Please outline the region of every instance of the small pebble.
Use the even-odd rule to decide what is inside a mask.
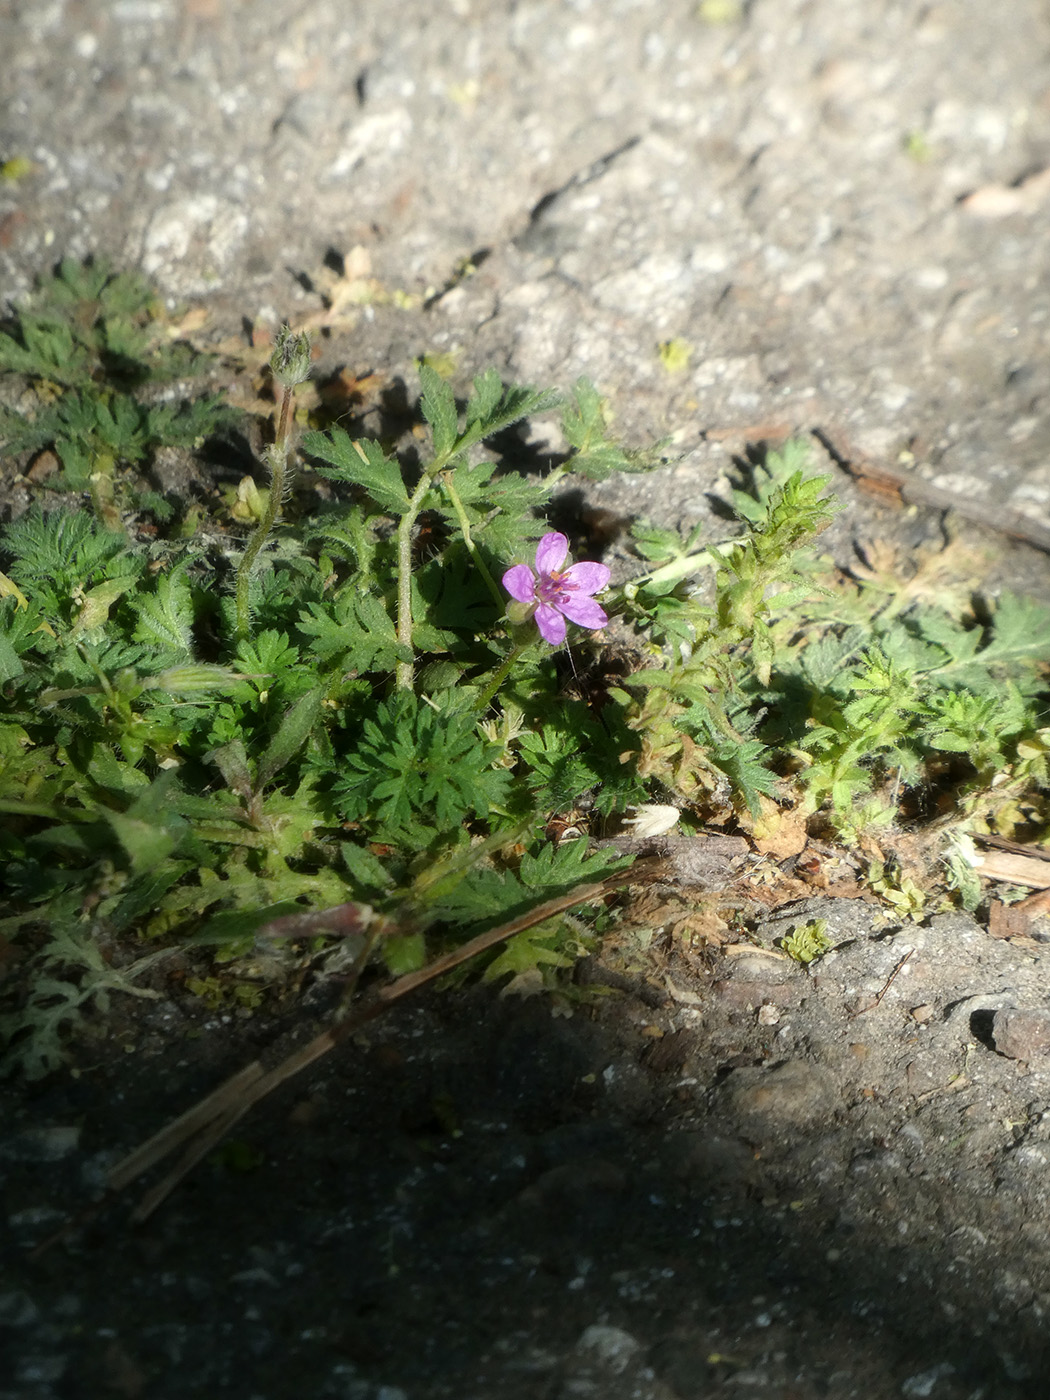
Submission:
[[[38,1163],[60,1161],[78,1149],[81,1128],[75,1125],[60,1125],[50,1127],[28,1128],[0,1142],[0,1157],[8,1160]]]

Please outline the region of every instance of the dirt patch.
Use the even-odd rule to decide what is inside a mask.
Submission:
[[[590,1006],[499,998],[485,991],[445,995],[396,1013],[265,1103],[144,1227],[129,1229],[124,1201],[33,1263],[27,1249],[92,1198],[114,1160],[248,1059],[276,1028],[259,1024],[194,1023],[175,1002],[154,1007],[71,1077],[27,1096],[7,1088],[2,1162],[7,1265],[0,1317],[9,1334],[7,1395],[274,1395],[714,1397],[756,1386],[784,1396],[1038,1396],[1043,1383],[1050,1263],[1046,1219],[1049,1061],[1039,1046],[1026,1063],[988,1034],[1000,1015],[1044,1012],[1048,947],[995,940],[962,915],[900,926],[858,901],[815,899],[780,911],[755,929],[764,943],[820,914],[837,946],[808,969],[761,951],[717,955],[705,976],[677,961],[648,980],[585,963],[580,986],[619,982],[621,991]],[[287,1050],[312,1030],[302,1023],[283,1040]]]

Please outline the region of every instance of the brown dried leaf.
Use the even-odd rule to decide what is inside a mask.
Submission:
[[[1026,936],[1029,931],[1029,915],[1016,905],[1010,906],[998,901],[992,901],[989,908],[988,932],[993,938],[1006,939]]]

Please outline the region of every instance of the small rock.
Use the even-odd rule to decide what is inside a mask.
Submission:
[[[1041,1009],[1027,1010],[1002,1009],[995,1013],[992,1023],[992,1036],[995,1047],[999,1053],[1012,1059],[1026,1061],[1050,1054],[1050,1011]]]
[[[588,1353],[607,1370],[614,1374],[622,1373],[641,1349],[641,1345],[637,1339],[622,1329],[597,1324],[589,1327],[583,1332],[576,1345],[577,1353]]]
[[[802,1061],[788,1061],[774,1068],[744,1068],[734,1071],[725,1085],[730,1109],[736,1116],[747,1119],[764,1118],[783,1124],[804,1124],[829,1116],[836,1103],[835,1085],[830,1076],[820,1068]]]
[[[802,988],[795,984],[767,981],[761,982],[739,981],[734,979],[716,982],[711,990],[724,1004],[734,1008],[757,1010],[761,1006],[793,1007],[799,1003]]]
[[[619,1164],[600,1158],[588,1158],[558,1165],[549,1169],[521,1192],[518,1198],[521,1204],[537,1206],[548,1211],[567,1208],[580,1209],[583,1203],[592,1199],[596,1192],[609,1197],[621,1195],[627,1186],[627,1174]]]
[[[0,1157],[8,1160],[39,1163],[59,1161],[76,1151],[79,1144],[80,1128],[76,1124],[50,1127],[28,1128],[0,1142]]]
[[[0,1327],[16,1329],[31,1326],[39,1317],[39,1309],[27,1293],[23,1291],[12,1291],[0,1295]]]
[[[901,1394],[911,1400],[922,1400],[934,1394],[939,1382],[953,1375],[955,1369],[950,1363],[942,1362],[926,1371],[907,1378],[901,1386]]]
[[[15,1379],[28,1386],[48,1386],[62,1378],[68,1366],[68,1357],[56,1352],[27,1355],[20,1359],[15,1368]]]

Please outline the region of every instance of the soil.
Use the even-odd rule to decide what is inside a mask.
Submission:
[[[1050,1076],[1046,924],[1004,938],[962,913],[906,921],[869,902],[819,891],[743,903],[740,941],[694,953],[673,929],[701,897],[683,873],[658,891],[637,929],[579,967],[571,997],[519,999],[476,988],[406,1003],[261,1104],[145,1225],[131,1228],[123,1199],[38,1258],[30,1249],[95,1198],[112,1164],[253,1057],[286,1054],[324,1024],[312,1001],[253,1017],[210,1015],[189,997],[119,1007],[106,1041],[79,1049],[70,1074],[1,1090],[0,1400],[226,1395],[242,1400],[461,1400],[713,1400],[738,1396],[1018,1400],[1048,1395]],[[1009,18],[977,0],[751,0],[725,25],[695,0],[407,0],[346,6],[334,0],[29,0],[0,9],[9,103],[0,117],[0,157],[31,161],[30,173],[0,185],[0,278],[14,300],[59,256],[99,254],[148,272],[166,297],[204,313],[201,339],[247,347],[284,318],[317,327],[319,377],[411,384],[414,357],[446,353],[464,382],[485,366],[539,384],[596,380],[629,446],[667,437],[667,468],[611,482],[562,504],[723,531],[711,502],[747,445],[819,429],[842,459],[913,476],[939,508],[867,497],[813,439],[846,507],[828,541],[837,556],[883,544],[901,556],[953,541],[955,568],[981,585],[1050,595],[1048,556],[998,529],[1022,512],[1037,533],[1050,500],[1050,247],[1044,234],[1050,159],[1049,11],[1041,0],[1014,0]],[[807,967],[769,954],[776,938],[824,918],[834,950]],[[9,514],[42,491],[6,462],[2,501]],[[165,489],[199,489],[204,465],[173,462]],[[673,373],[659,347],[680,338],[692,355]],[[555,429],[531,425],[536,450],[558,451]]]

